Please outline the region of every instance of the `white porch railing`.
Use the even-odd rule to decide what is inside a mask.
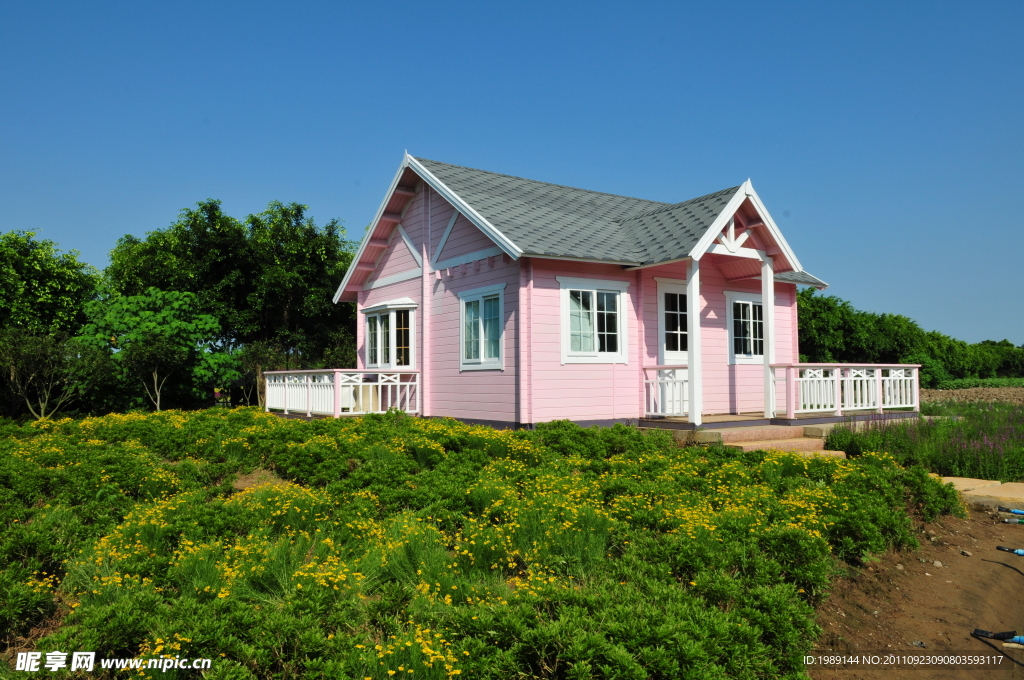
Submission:
[[[643,368],[645,376],[645,409],[647,417],[679,417],[686,416],[689,412],[689,394],[687,372],[687,366],[652,366]]]
[[[777,406],[781,400],[785,405],[787,417],[791,418],[800,413],[831,413],[841,416],[844,411],[858,411],[871,410],[881,413],[886,409],[908,408],[916,410],[919,405],[919,365],[885,364],[776,364],[772,365],[773,377],[773,400]]]
[[[332,369],[295,371],[265,371],[266,387],[265,410],[282,410],[285,414],[324,415],[337,417],[372,413],[382,413],[394,408],[410,413],[420,413],[419,373],[415,371],[389,371],[385,372]]]

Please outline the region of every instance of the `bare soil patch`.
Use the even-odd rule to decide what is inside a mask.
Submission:
[[[257,468],[250,473],[245,475],[239,475],[232,484],[233,488],[237,491],[241,491],[251,487],[263,484],[282,484],[286,482],[273,472],[261,468]]]
[[[847,680],[883,678],[949,679],[988,678],[1024,678],[1024,650],[1004,650],[1000,641],[976,639],[969,634],[976,628],[992,631],[1016,630],[1024,635],[1024,614],[1021,594],[1024,589],[1024,558],[996,550],[996,546],[1024,547],[1024,525],[1003,525],[995,513],[975,507],[967,520],[945,517],[932,524],[920,525],[920,550],[889,554],[835,581],[831,596],[818,610],[817,621],[824,631],[814,654],[942,654],[952,652],[1006,656],[998,669],[942,668],[888,670],[808,668],[813,680]]]
[[[920,390],[920,400],[927,402],[951,401],[968,402],[989,402],[996,401],[1020,405],[1024,405],[1024,388],[972,388],[956,390]]]

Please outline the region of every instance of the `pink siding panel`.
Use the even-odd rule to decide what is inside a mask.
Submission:
[[[487,249],[493,248],[496,244],[461,214],[457,219],[438,259],[443,260]],[[447,221],[450,217],[444,222],[447,227]]]
[[[528,368],[532,394],[534,423],[564,418],[575,420],[596,420],[636,418],[641,410],[637,374],[639,368],[636,323],[637,278],[635,274],[625,272],[618,266],[534,259],[533,267],[531,364]],[[629,364],[561,364],[561,288],[555,277],[559,275],[621,281],[631,283],[624,296],[628,330],[627,337],[623,339],[628,349]]]
[[[393,232],[393,238],[378,262],[376,269],[367,280],[366,284],[371,284],[380,278],[397,274],[418,268],[417,264],[406,244],[396,228]]]
[[[433,276],[430,281],[431,329],[431,375],[433,414],[469,419],[519,422],[516,395],[517,389],[519,266],[516,262],[505,263],[499,256],[492,267],[483,262],[478,269],[474,267],[456,268],[456,276],[447,276],[440,280]],[[505,370],[460,371],[460,292],[505,283],[504,296],[502,348]]]

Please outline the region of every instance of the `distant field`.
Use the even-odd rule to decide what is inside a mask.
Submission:
[[[1024,387],[979,387],[975,388],[946,390],[921,390],[921,401],[926,402],[940,402],[949,401],[972,402],[1002,402],[1024,406]]]
[[[95,651],[100,658],[212,658],[208,678],[622,678],[776,678],[802,675],[801,657],[819,636],[813,609],[826,595],[838,559],[855,564],[869,554],[916,545],[908,510],[923,518],[961,510],[957,496],[918,468],[903,469],[885,454],[865,454],[852,461],[710,448],[678,449],[665,433],[644,434],[626,427],[584,430],[563,421],[523,433],[394,415],[309,422],[282,419],[251,409],[202,411],[120,415],[28,425],[0,422],[0,520],[9,528],[0,539],[0,635],[8,662],[24,651]],[[199,677],[195,671],[139,672],[146,677]]]

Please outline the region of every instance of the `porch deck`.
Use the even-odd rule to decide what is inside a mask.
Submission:
[[[640,427],[688,430],[700,428],[711,428],[752,427],[772,425],[810,425],[856,421],[877,421],[884,422],[889,420],[920,417],[919,412],[915,409],[885,409],[881,414],[874,410],[870,412],[853,412],[838,416],[819,413],[796,413],[793,418],[783,417],[765,418],[762,412],[734,414],[704,415],[701,426],[690,422],[687,416],[674,416],[659,418],[640,418]]]

